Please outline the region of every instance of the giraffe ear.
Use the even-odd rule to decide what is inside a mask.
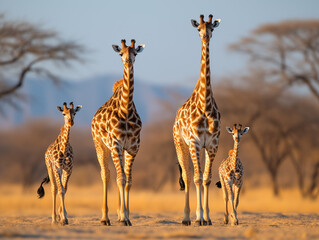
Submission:
[[[139,45],[136,49],[137,53],[141,53],[144,49],[145,48],[145,44],[143,44]]]
[[[113,50],[116,52],[120,52],[121,50],[121,48],[117,45],[112,45]]]
[[[75,110],[75,112],[77,112],[81,110],[82,106],[83,105],[78,105]]]
[[[243,131],[242,130],[242,134],[247,133],[249,131],[249,127],[245,127]]]
[[[199,24],[196,20],[192,19],[191,18],[191,23],[193,27],[197,28],[199,25]]]
[[[226,130],[230,133],[232,134],[232,128],[228,127],[226,127]]]
[[[63,109],[59,106],[57,106],[58,111],[63,112]]]
[[[217,28],[219,26],[221,19],[217,19],[213,22],[212,26],[213,28]]]

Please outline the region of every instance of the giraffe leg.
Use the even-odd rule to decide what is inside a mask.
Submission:
[[[118,205],[117,212],[118,216],[118,220],[119,222],[121,218],[120,214],[121,202],[121,198],[119,188],[118,191]]]
[[[202,201],[201,193],[203,180],[203,175],[200,166],[200,151],[199,147],[197,147],[195,143],[192,143],[192,146],[190,146],[190,153],[191,157],[194,167],[194,182],[196,187],[197,199],[196,218],[195,225],[199,226],[204,224],[203,214]]]
[[[120,195],[120,207],[119,211],[120,215],[120,220],[121,224],[127,226],[130,224],[128,218],[126,209],[125,198],[125,193],[126,177],[124,172],[123,163],[124,159],[123,158],[123,150],[120,146],[116,144],[111,151],[111,155],[117,172],[117,183]]]
[[[227,187],[229,192],[231,205],[232,210],[231,219],[232,219],[231,224],[234,225],[238,225],[237,212],[235,208],[234,199],[234,197],[233,184],[229,183],[228,182]]]
[[[67,214],[65,209],[65,205],[64,201],[65,197],[65,190],[62,183],[62,171],[61,167],[55,166],[54,171],[55,178],[57,186],[58,192],[60,199],[60,204],[62,208],[61,215],[61,224],[64,225],[68,224],[68,220],[66,216]]]
[[[101,224],[104,225],[111,226],[110,221],[108,215],[107,193],[109,179],[110,177],[110,172],[108,167],[109,151],[109,150],[101,140],[102,139],[97,139],[99,140],[94,140],[94,142],[96,150],[97,157],[101,168],[101,177],[103,184],[103,198],[102,213]]]
[[[62,184],[64,188],[65,192],[66,195],[67,190],[68,182],[72,172],[72,168],[71,168],[69,169],[67,170],[69,171],[63,170],[62,177]],[[62,206],[60,205],[59,211],[60,219],[62,219]]]
[[[228,192],[226,188],[225,180],[220,174],[220,181],[222,186],[223,196],[224,201],[225,205],[224,223],[224,224],[228,224],[228,214],[229,216],[228,211]]]
[[[181,139],[177,133],[176,135],[174,130],[174,141],[176,149],[178,160],[180,165],[182,169],[182,176],[185,186],[185,199],[184,216],[182,222],[183,225],[188,226],[191,224],[190,215],[189,196],[190,178],[191,171],[190,173],[189,159],[189,155],[188,148],[185,142],[181,140]]]
[[[52,203],[52,224],[57,224],[56,213],[56,198],[57,190],[56,183],[53,172],[52,165],[51,167],[50,163],[46,163],[50,180],[51,184]]]
[[[131,227],[131,223],[129,219],[129,194],[132,184],[132,166],[136,155],[135,154],[131,154],[126,151],[124,151],[125,155],[125,165],[124,170],[126,177],[125,196],[126,209],[127,213],[128,221],[128,223]]]
[[[214,160],[217,149],[214,149],[212,152],[205,150],[205,169],[203,177],[204,199],[204,225],[212,225],[211,218],[210,220],[209,213],[209,200],[208,202],[209,194],[209,188],[211,181],[211,172],[213,160]]]
[[[237,186],[236,184],[234,187],[234,193],[235,197],[234,195],[234,200],[236,215],[237,217],[237,210],[239,202],[239,196],[241,188],[241,184]],[[237,225],[238,223],[238,218],[237,220]]]

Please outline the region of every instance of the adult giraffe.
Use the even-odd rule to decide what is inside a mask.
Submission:
[[[190,225],[189,188],[191,173],[189,163],[189,152],[194,166],[194,182],[196,187],[197,195],[196,225],[212,225],[209,215],[208,196],[208,188],[211,182],[211,173],[212,163],[215,157],[218,147],[218,142],[220,131],[220,114],[213,96],[210,81],[209,43],[213,30],[220,24],[220,18],[212,22],[213,15],[209,15],[209,20],[205,23],[203,15],[200,15],[200,23],[194,20],[191,20],[192,25],[197,29],[202,40],[201,69],[200,77],[192,94],[189,99],[185,102],[177,112],[175,123],[173,129],[174,141],[180,166],[182,178],[180,181],[182,190],[185,184],[185,200],[184,217],[182,221],[182,225]],[[203,175],[200,164],[200,153],[203,148],[205,151],[205,169]],[[204,211],[202,207],[201,188],[202,184],[204,189]]]
[[[124,78],[115,83],[113,90],[113,94],[109,100],[101,107],[97,111],[94,116],[92,122],[92,135],[96,150],[98,160],[101,167],[101,176],[103,183],[103,191],[104,189],[101,224],[110,225],[110,221],[108,217],[107,194],[107,188],[110,175],[108,165],[109,154],[111,154],[117,173],[117,182],[119,193],[119,201],[118,218],[122,225],[130,226],[129,213],[129,193],[132,183],[132,176],[131,174],[133,161],[139,149],[140,141],[140,134],[142,123],[134,105],[133,98],[134,83],[133,66],[136,54],[143,51],[145,45],[140,45],[135,49],[135,40],[131,40],[131,45],[126,47],[126,41],[122,39],[122,49],[116,45],[112,45],[114,51],[119,53],[122,58],[124,66]]]

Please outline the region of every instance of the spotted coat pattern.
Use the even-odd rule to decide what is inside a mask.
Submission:
[[[60,220],[63,225],[68,224],[67,214],[64,201],[65,196],[67,189],[68,182],[72,172],[73,164],[73,150],[69,142],[70,129],[74,122],[74,117],[76,113],[80,110],[82,106],[77,106],[76,110],[73,107],[73,103],[70,103],[71,107],[69,109],[64,102],[64,109],[58,106],[58,110],[64,115],[64,125],[61,129],[60,133],[57,138],[48,148],[45,154],[45,161],[47,168],[49,177],[51,184],[51,190],[53,202],[52,223],[57,223],[56,206],[56,198],[57,192],[60,197],[61,202],[59,212],[60,216]]]
[[[142,126],[141,120],[137,112],[133,101],[134,81],[133,65],[136,55],[144,49],[144,44],[135,48],[135,40],[132,40],[131,45],[126,47],[125,40],[122,40],[122,50],[117,45],[113,45],[113,49],[121,54],[124,65],[124,78],[115,83],[113,89],[113,94],[109,100],[102,106],[98,109],[93,118],[91,127],[93,139],[95,145],[97,156],[101,169],[101,176],[103,183],[103,195],[102,216],[101,223],[105,225],[110,225],[110,221],[108,216],[107,195],[107,189],[110,176],[110,172],[108,166],[109,155],[111,154],[116,170],[117,176],[117,183],[119,191],[119,198],[118,219],[124,225],[131,225],[129,218],[129,193],[132,183],[132,166],[140,145],[140,133]]]
[[[244,172],[243,164],[238,157],[239,145],[240,140],[242,135],[248,132],[249,128],[248,127],[244,128],[240,125],[235,124],[233,128],[227,127],[227,131],[233,135],[234,143],[233,150],[229,150],[229,156],[223,160],[219,168],[219,173],[220,181],[223,192],[223,196],[225,203],[226,207],[225,212],[224,223],[227,224],[228,222],[228,201],[230,200],[231,207],[232,211],[231,218],[231,222],[234,226],[238,224],[237,213],[237,209],[239,202],[239,196],[242,185],[243,180],[242,180]]]
[[[201,69],[200,77],[192,94],[189,99],[185,102],[177,112],[173,130],[174,141],[178,158],[182,171],[182,175],[185,185],[185,200],[184,217],[182,221],[182,225],[190,225],[189,189],[191,174],[189,163],[189,154],[190,154],[194,169],[194,182],[196,187],[197,197],[196,224],[201,225],[212,224],[209,217],[208,196],[208,187],[211,182],[211,175],[212,163],[217,152],[220,129],[220,114],[212,92],[210,80],[209,42],[212,35],[213,29],[219,25],[219,20],[212,21],[212,15],[209,16],[209,21],[204,22],[204,16],[200,15],[201,20],[200,24],[193,20],[191,20],[193,26],[196,27],[202,40]],[[200,162],[200,154],[201,150],[205,150],[205,166],[203,174]],[[204,190],[204,211],[202,207],[201,190],[203,184]]]

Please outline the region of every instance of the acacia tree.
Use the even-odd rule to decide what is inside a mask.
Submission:
[[[223,79],[223,85],[219,87],[219,102],[222,102],[223,115],[225,120],[234,119],[239,119],[251,128],[248,137],[258,151],[260,158],[264,165],[270,177],[274,195],[279,195],[280,185],[278,181],[278,173],[284,161],[290,160],[295,170],[293,179],[297,180],[298,186],[303,197],[308,196],[316,197],[318,186],[319,170],[318,157],[318,142],[317,138],[318,134],[319,110],[317,104],[310,99],[304,96],[300,97],[286,91],[285,87],[266,81],[268,75],[264,72],[259,70],[250,71],[249,75],[228,79]]]
[[[307,87],[316,99],[319,101],[319,20],[292,20],[271,24],[266,24],[257,28],[247,37],[242,38],[240,41],[230,46],[231,49],[245,54],[249,56],[252,65],[256,68],[256,64],[267,72],[269,78],[290,85],[301,84]]]
[[[223,115],[229,118],[240,119],[246,125],[250,127],[249,138],[258,152],[259,152],[260,158],[269,174],[271,181],[274,195],[279,195],[278,172],[282,164],[287,157],[288,153],[283,137],[278,131],[277,125],[273,124],[274,121],[281,120],[283,116],[280,110],[283,89],[271,83],[264,81],[265,73],[260,71],[251,72],[251,75],[236,77],[237,84],[232,81],[222,81],[226,84],[221,91],[225,95],[221,97],[225,100],[222,102],[229,102],[229,104],[223,106]],[[282,126],[284,122],[280,121],[280,126]]]
[[[12,103],[11,96],[17,96],[17,90],[22,87],[28,73],[33,73],[39,75],[43,75],[54,81],[58,81],[58,78],[56,74],[49,70],[49,64],[55,63],[57,67],[68,67],[71,63],[76,61],[80,62],[84,61],[81,56],[84,52],[84,47],[72,41],[68,41],[62,40],[57,32],[43,29],[43,28],[27,22],[11,21],[5,19],[4,15],[0,15],[0,72],[0,100]]]

